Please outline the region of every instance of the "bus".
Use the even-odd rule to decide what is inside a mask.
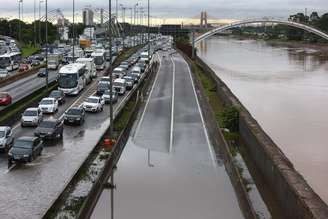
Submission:
[[[22,58],[20,52],[10,52],[12,53],[8,53],[1,55],[0,56],[0,68],[7,69],[8,71],[12,71],[17,69],[19,68],[19,64]]]
[[[60,68],[58,75],[58,89],[62,91],[67,95],[77,95],[81,92],[80,91],[84,89],[86,85],[86,81],[85,74],[87,70],[86,69],[86,65],[81,63],[72,63],[74,64],[69,64],[64,66]]]
[[[94,60],[96,67],[97,70],[101,70],[105,69],[106,60],[105,57],[105,51],[103,50],[97,50],[91,54],[91,57],[95,59]]]

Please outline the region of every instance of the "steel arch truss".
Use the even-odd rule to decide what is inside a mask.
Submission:
[[[274,24],[278,24],[285,25],[298,28],[312,33],[327,40],[328,40],[328,34],[321,31],[313,27],[303,24],[291,21],[280,20],[276,19],[268,19],[262,18],[264,19],[252,19],[234,22],[230,24],[224,25],[222,26],[209,31],[206,33],[200,36],[195,39],[195,43],[199,42],[206,39],[211,36],[229,29],[241,26],[241,25],[254,24],[267,23]]]

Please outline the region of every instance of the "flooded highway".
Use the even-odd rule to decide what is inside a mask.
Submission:
[[[236,219],[243,218],[235,193],[222,161],[217,161],[205,130],[188,67],[180,55],[175,54],[171,56],[167,55],[161,57],[161,66],[144,112],[137,123],[134,134],[130,139],[119,162],[115,177],[116,190],[114,196],[114,217],[120,219],[137,218],[153,218],[162,219],[171,218],[206,219],[215,218]],[[105,190],[102,195],[93,215],[92,219],[105,219],[110,217],[110,207],[109,190]]]
[[[263,128],[293,163],[295,167],[324,201],[328,204],[328,193],[326,186],[328,179],[327,167],[328,163],[328,149],[326,141],[326,133],[328,129],[327,105],[328,101],[328,56],[318,55],[319,49],[300,46],[272,45],[263,41],[247,40],[240,40],[215,36],[198,45],[198,54],[217,74],[228,86],[261,125]]]

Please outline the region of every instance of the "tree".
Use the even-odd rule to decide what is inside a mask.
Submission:
[[[34,22],[30,24],[24,22],[17,19],[9,20],[1,18],[0,19],[0,35],[9,36],[18,40],[19,40],[19,25],[21,25],[22,37],[22,43],[29,44],[33,43],[35,35],[34,30]],[[58,31],[56,26],[49,22],[48,23],[48,43],[52,43],[56,40],[58,35]],[[42,42],[45,42],[45,27],[46,23],[45,22],[41,22],[41,32]],[[41,21],[36,21],[37,33],[39,32],[39,22]]]

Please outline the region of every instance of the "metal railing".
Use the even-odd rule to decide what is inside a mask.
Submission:
[[[292,21],[267,18],[261,18],[259,19],[248,19],[246,20],[233,22],[229,24],[221,26],[209,31],[206,33],[200,36],[195,39],[195,43],[199,42],[206,39],[211,36],[229,29],[248,24],[267,23],[280,24],[298,28],[310,32],[327,40],[328,40],[328,34],[318,29],[313,27],[306,24],[294,22]]]

